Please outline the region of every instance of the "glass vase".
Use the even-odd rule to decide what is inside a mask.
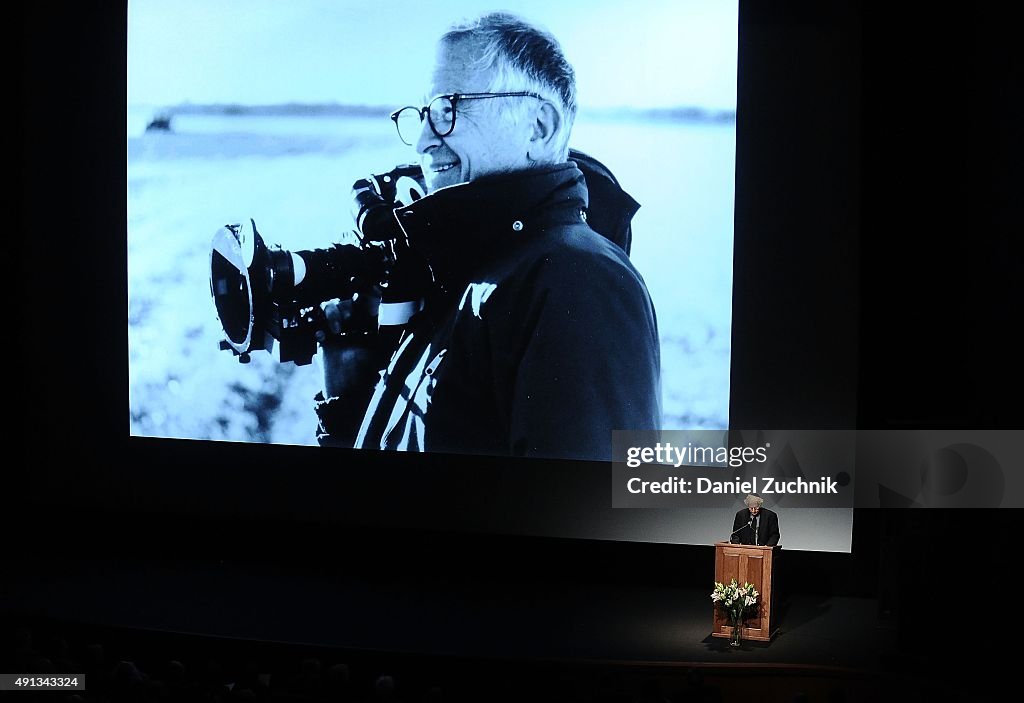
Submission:
[[[743,618],[741,613],[737,613],[732,616],[732,632],[730,636],[729,645],[732,647],[739,647],[741,642]]]

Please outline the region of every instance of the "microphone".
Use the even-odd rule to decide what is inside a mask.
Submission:
[[[738,529],[734,531],[730,534],[730,539],[745,528],[752,528],[753,519],[752,517],[749,521]]]

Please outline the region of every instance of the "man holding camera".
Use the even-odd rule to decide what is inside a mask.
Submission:
[[[513,16],[498,13],[452,29],[439,41],[426,106],[401,108],[392,115],[402,140],[418,152],[428,195],[393,211],[413,255],[420,258],[429,272],[422,302],[395,344],[383,344],[371,331],[376,301],[346,301],[326,308],[334,338],[322,340],[326,391],[317,400],[320,443],[368,448],[603,460],[611,457],[611,432],[616,429],[657,429],[660,425],[660,360],[655,312],[644,283],[623,250],[587,225],[588,189],[582,172],[568,159],[569,139],[576,108],[574,72],[554,38]]]

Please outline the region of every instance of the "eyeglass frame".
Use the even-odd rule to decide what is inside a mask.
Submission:
[[[418,108],[411,105],[405,106],[391,113],[390,118],[395,124],[400,140],[408,146],[415,146],[405,140],[398,123],[399,115],[407,109],[415,110],[419,114],[421,128],[425,119],[435,136],[442,139],[452,134],[455,127],[458,111],[458,103],[463,100],[469,100],[508,97],[530,97],[547,101],[545,97],[537,93],[529,91],[515,91],[492,93],[488,92],[478,93],[464,93],[442,94],[431,98],[427,105]],[[452,112],[452,117],[450,126],[444,134],[440,133],[430,116],[430,105],[442,98],[446,98],[451,102]]]

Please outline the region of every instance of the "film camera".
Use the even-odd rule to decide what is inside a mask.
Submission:
[[[357,299],[361,296],[379,296],[390,315],[380,323],[396,325],[405,321],[415,310],[423,288],[430,275],[424,263],[409,249],[393,212],[395,208],[412,203],[424,195],[425,187],[420,166],[406,165],[353,183],[356,244],[335,244],[329,248],[291,252],[276,246],[267,246],[253,221],[225,225],[213,237],[210,264],[210,289],[224,334],[221,349],[233,352],[245,364],[254,350],[272,351],[275,340],[279,345],[280,362],[293,361],[299,365],[309,364],[316,351],[318,333],[328,334],[328,325],[321,303],[334,299]]]
[[[303,365],[311,362],[319,337],[328,333],[327,319],[320,305],[327,300],[379,296],[381,309],[375,322],[384,339],[395,338],[405,322],[418,310],[432,277],[426,262],[409,246],[393,211],[424,197],[425,185],[420,166],[402,165],[389,172],[357,181],[353,186],[357,244],[336,244],[329,248],[291,252],[277,246],[267,247],[253,222],[226,225],[214,235],[211,254],[211,291],[225,337],[220,348],[233,352],[245,364],[253,350],[272,351],[275,340],[279,343],[280,360]],[[586,213],[589,226],[622,248],[628,256],[632,239],[631,220],[640,205],[620,187],[616,178],[601,162],[573,148],[568,155],[583,173],[591,200]],[[369,334],[372,330],[354,330],[346,334]]]

